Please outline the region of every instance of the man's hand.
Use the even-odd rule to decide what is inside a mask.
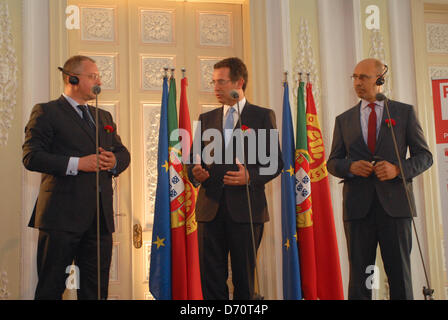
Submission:
[[[85,156],[80,158],[78,164],[78,171],[89,172],[96,172],[97,162],[96,158],[96,154],[90,154],[92,155]]]
[[[99,153],[100,151],[99,158],[99,162],[100,170],[111,170],[115,167],[116,163],[116,158],[113,152],[107,151],[100,147],[99,148]]]
[[[246,179],[245,173],[245,169],[243,165],[237,162],[237,165],[239,170],[237,171],[230,171],[226,172],[226,174],[223,179],[224,184],[227,185],[238,186],[245,185],[246,183],[245,179]],[[247,182],[249,183],[250,179],[249,172],[247,172]]]
[[[210,177],[209,172],[202,167],[201,163],[201,159],[199,155],[196,155],[196,164],[193,168],[192,171],[193,177],[194,175],[195,180],[201,183],[208,179]]]
[[[114,168],[116,163],[116,159],[115,155],[111,152],[107,151],[100,147],[99,150],[100,154],[99,155],[99,171],[106,170],[110,170]],[[78,171],[91,172],[96,172],[97,165],[97,161],[96,154],[90,154],[92,155],[85,156],[80,158],[78,164]]]
[[[350,166],[349,172],[355,175],[364,177],[368,177],[374,171],[372,163],[369,162],[364,160],[354,161]]]
[[[384,181],[393,179],[398,176],[400,172],[399,167],[386,161],[381,161],[376,163],[374,167],[374,171],[376,175],[380,181]]]

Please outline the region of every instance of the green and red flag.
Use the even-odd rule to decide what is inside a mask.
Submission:
[[[311,83],[307,83],[306,90],[306,122],[309,159],[312,199],[312,225],[314,237],[314,243],[315,257],[317,298],[321,300],[339,300],[344,298],[338,248],[334,222],[334,218],[327,169],[325,158],[325,150],[320,126],[316,110]]]
[[[185,226],[184,231],[186,254],[186,270],[187,282],[186,299],[191,300],[203,300],[200,275],[197,229],[197,224],[195,214],[195,208],[197,195],[198,191],[189,180],[186,167],[184,165],[183,172],[183,179],[185,190],[185,204],[183,213],[185,217]],[[184,135],[181,135],[180,141],[183,159],[188,159],[192,142],[192,134],[187,95],[188,78],[184,77],[181,81],[181,88],[179,114],[179,129],[183,129]]]
[[[304,88],[305,84],[301,80],[298,90],[297,116],[296,135],[295,164],[295,185],[296,207],[296,214],[298,239],[298,244],[300,261],[301,285],[304,299],[309,300],[313,300],[317,299],[316,260],[315,253],[312,206],[312,192],[310,174],[310,156],[308,150],[308,145],[306,119],[306,111],[304,93]]]
[[[168,101],[168,122],[169,144],[169,158],[170,200],[171,228],[171,240],[172,244],[171,251],[171,256],[172,300],[182,300],[187,299],[187,261],[186,257],[185,230],[185,188],[183,176],[183,166],[181,160],[181,152],[179,142],[178,122],[177,118],[176,95],[176,85],[174,77],[170,77],[170,83]]]

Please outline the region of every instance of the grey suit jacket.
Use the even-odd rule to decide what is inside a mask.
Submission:
[[[260,168],[269,166],[258,158],[258,148],[262,142],[258,140],[253,144],[255,151],[256,161],[247,165],[250,177],[249,185],[254,223],[263,223],[269,220],[267,204],[264,185],[281,173],[283,166],[280,147],[277,139],[272,145],[275,149],[270,148],[269,129],[276,129],[275,113],[269,109],[253,105],[247,102],[241,115],[241,124],[251,129],[257,138],[260,129],[267,129],[265,145],[265,150],[271,155],[277,163],[277,168],[273,174],[265,175],[260,174]],[[222,195],[225,189],[225,199],[228,210],[233,220],[240,223],[249,223],[250,219],[245,186],[224,186],[223,178],[227,171],[237,171],[238,167],[234,162],[230,164],[216,163],[209,165],[202,163],[203,167],[209,171],[210,178],[203,182],[200,187],[196,204],[196,218],[198,222],[208,222],[214,219],[218,210]],[[222,107],[200,115],[201,131],[195,132],[195,139],[200,138],[206,129],[217,129],[222,135],[223,129],[223,107]],[[193,165],[188,165],[188,172],[190,179],[194,180],[192,172]],[[213,141],[201,141],[201,153],[207,145]],[[248,150],[248,145],[246,141],[244,145],[247,164]],[[195,158],[193,149],[190,156],[191,160]],[[234,148],[233,160],[236,153]],[[237,123],[236,128],[240,127]]]
[[[398,166],[398,161],[394,147],[391,131],[386,122],[387,116],[386,108],[384,112],[374,154],[372,154],[364,140],[362,135],[360,119],[360,110],[361,102],[336,118],[331,152],[327,163],[328,171],[333,175],[343,179],[343,213],[345,221],[362,218],[368,214],[375,192],[378,196],[380,202],[388,214],[393,217],[411,217],[411,212],[403,185],[401,175],[391,180],[381,182],[373,172],[368,178],[353,175],[348,172],[352,162],[360,160],[372,161],[377,160],[385,160]],[[388,99],[391,117],[397,123],[393,127],[397,141],[398,148],[406,181],[406,186],[411,196],[411,205],[415,210],[415,204],[412,187],[412,179],[429,168],[433,162],[432,155],[425,140],[422,129],[412,106]],[[405,158],[409,147],[410,157]]]
[[[28,123],[25,129],[25,140],[23,146],[23,164],[29,170],[42,173],[41,183],[38,198],[28,226],[37,228],[73,232],[85,232],[91,225],[96,213],[96,173],[79,172],[76,176],[65,175],[70,157],[81,157],[95,153],[95,135],[85,122],[62,95],[58,100],[36,105],[33,109]],[[116,127],[109,112],[99,109],[99,146],[107,150],[113,151],[117,160],[116,174],[118,175],[128,167],[130,160],[130,154],[117,134]],[[100,175],[101,205],[108,231],[114,232],[112,174],[101,170]],[[109,133],[103,128],[107,125],[113,126],[114,131]],[[91,115],[95,116],[94,108],[89,106]]]

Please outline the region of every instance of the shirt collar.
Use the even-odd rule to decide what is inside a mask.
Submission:
[[[78,105],[80,105],[79,103],[69,96],[64,93],[62,93],[62,94],[66,100],[70,103],[70,105],[76,109]],[[86,104],[85,104],[86,106],[88,105]]]
[[[224,117],[226,117],[229,109],[232,107],[237,111],[238,111],[237,107],[238,108],[237,104],[239,103],[237,103],[232,106],[226,105],[222,106],[224,107],[223,113]],[[246,99],[244,96],[243,99],[239,101],[240,114],[241,114],[243,110],[246,103]]]
[[[361,102],[361,108],[362,110],[370,107],[367,106],[371,103],[366,100],[362,99]],[[375,105],[380,107],[381,108],[385,107],[384,106],[384,101],[374,101]]]

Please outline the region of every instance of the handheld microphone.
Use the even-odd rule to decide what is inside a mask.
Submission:
[[[230,95],[233,99],[238,100],[239,98],[239,94],[236,90],[232,90],[230,93]]]
[[[96,85],[92,87],[92,92],[96,95],[100,94],[101,92],[101,87],[97,85]]]

